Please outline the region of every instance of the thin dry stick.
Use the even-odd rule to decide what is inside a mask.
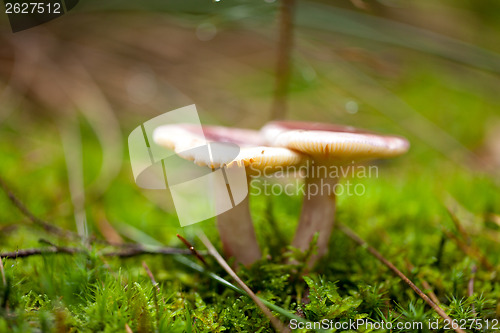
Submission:
[[[154,293],[154,300],[156,311],[156,316],[157,324],[159,323],[160,319],[159,309],[158,302],[158,295],[160,296],[163,303],[165,304],[165,301],[161,292],[159,285],[156,281],[153,274],[149,268],[145,261],[142,261],[142,264],[148,275],[149,276],[153,286],[156,288],[156,293]]]
[[[468,286],[467,291],[468,297],[472,297],[474,293],[474,283],[475,275],[477,271],[477,267],[476,265],[472,265],[471,268],[471,277],[468,283]],[[474,315],[476,314],[474,302],[472,305],[472,311]]]
[[[158,283],[156,281],[153,274],[149,268],[145,261],[142,261],[142,264],[151,281],[153,285],[156,289],[158,295],[160,295],[163,303],[165,303],[163,296],[161,294],[161,290]],[[158,312],[158,309],[157,310]]]
[[[156,281],[153,274],[152,273],[145,261],[142,261],[142,265],[149,277],[153,285],[156,289],[159,294],[161,291],[159,287],[157,282]]]
[[[477,267],[476,265],[472,265],[471,270],[471,277],[468,283],[468,295],[469,297],[473,296],[474,292],[474,283],[475,275],[477,271]]]
[[[290,330],[281,322],[271,312],[253,292],[238,276],[232,269],[229,265],[217,251],[213,245],[203,232],[197,235],[206,247],[207,247],[208,251],[217,261],[224,269],[240,286],[249,296],[257,305],[261,310],[269,319],[274,328],[279,332],[290,332]]]
[[[195,248],[192,244],[183,237],[181,235],[177,234],[176,236],[188,247],[189,251],[207,267],[207,264],[205,260]]]
[[[9,252],[0,253],[0,258],[14,259],[46,254],[74,254],[84,252],[80,249],[75,248],[59,247],[48,247],[46,248],[39,248],[25,249]]]
[[[349,228],[343,225],[339,224],[339,229],[343,232],[350,238],[354,241],[361,246],[365,248],[376,258],[386,266],[394,273],[399,277],[415,291],[422,299],[444,319],[451,323],[452,319],[444,312],[444,310],[435,303],[424,293],[407,277],[395,266],[389,261],[380,253],[357,235],[356,233]],[[458,327],[453,329],[458,333],[466,333]]]
[[[48,222],[41,219],[37,217],[23,204],[21,200],[17,198],[14,194],[9,188],[4,180],[0,176],[0,186],[7,195],[9,199],[19,211],[29,219],[33,223],[40,226],[48,232],[55,234],[62,237],[80,238],[77,234],[67,230],[58,227],[53,225]]]
[[[66,254],[87,253],[87,251],[80,248],[68,247],[53,246],[45,248],[40,248],[24,249],[16,251],[0,253],[0,258],[6,258],[10,259],[23,258],[37,255],[50,254]],[[141,247],[129,247],[131,248],[126,248],[119,251],[107,252],[100,254],[106,257],[116,257],[125,258],[143,255],[153,255],[151,254],[162,255],[181,254],[186,255],[191,253],[189,250],[173,248],[146,249]]]
[[[76,233],[63,229],[52,224],[35,216],[13,192],[9,188],[4,180],[0,176],[0,187],[6,194],[15,207],[33,223],[36,225],[40,226],[47,231],[63,238],[82,239],[82,237]],[[146,254],[189,254],[193,251],[171,248],[160,248],[152,250],[146,249],[141,246],[137,246],[133,244],[113,244],[104,240],[94,239],[92,242],[108,245],[122,247],[123,250],[105,253],[104,256],[113,257],[131,257]],[[81,249],[60,247],[52,246],[52,248],[38,249],[32,249],[22,250],[0,254],[0,258],[19,258],[49,253],[62,253],[71,254],[83,251]],[[198,252],[196,253],[202,258]]]
[[[286,100],[288,93],[288,87],[291,73],[290,62],[293,40],[293,13],[295,4],[295,0],[281,0],[280,17],[280,29],[278,51],[276,67],[276,76],[274,96],[271,114],[272,119],[284,119],[286,112]]]

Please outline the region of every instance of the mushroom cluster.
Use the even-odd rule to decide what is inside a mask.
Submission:
[[[352,127],[309,122],[279,121],[268,123],[260,131],[216,126],[203,126],[203,133],[197,133],[189,124],[178,124],[161,126],[154,131],[154,139],[157,144],[175,151],[182,158],[212,169],[221,168],[228,170],[244,170],[249,178],[257,171],[263,171],[267,174],[298,165],[305,165],[308,171],[305,175],[306,190],[298,226],[291,246],[304,251],[308,249],[315,234],[318,233],[317,254],[311,257],[307,265],[311,266],[327,252],[329,239],[334,225],[335,205],[335,187],[339,180],[338,175],[332,175],[327,172],[321,173],[316,169],[332,167],[341,167],[364,161],[381,158],[388,158],[404,154],[409,148],[409,142],[402,137],[381,135]],[[217,216],[217,226],[226,256],[234,256],[235,262],[248,266],[261,257],[249,209],[247,196],[231,209]],[[237,145],[240,149],[235,156],[227,157],[223,148],[221,154],[202,154],[195,148],[206,142]],[[248,177],[245,189],[248,190]]]
[[[157,144],[175,151],[177,155],[198,165],[214,169],[221,168],[225,170],[225,181],[233,201],[237,203],[230,209],[217,216],[217,228],[222,242],[224,253],[229,257],[233,256],[237,262],[247,266],[261,258],[261,252],[256,237],[249,209],[248,192],[248,183],[252,174],[261,171],[272,172],[303,162],[304,155],[286,148],[266,146],[259,132],[252,130],[214,126],[204,126],[201,134],[197,127],[187,124],[163,125],[156,129],[153,136]],[[245,173],[246,184],[238,184],[238,177],[230,177],[242,169]],[[204,146],[207,142],[218,143],[218,146],[212,146],[208,155],[204,149],[195,149]],[[233,145],[240,147],[235,155]],[[222,189],[216,193],[223,193],[227,189]],[[217,204],[217,197],[214,204]]]

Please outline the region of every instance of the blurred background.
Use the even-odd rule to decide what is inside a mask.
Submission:
[[[190,235],[190,228],[180,229],[170,202],[153,191],[140,190],[134,183],[126,144],[128,134],[145,121],[160,114],[190,104],[196,104],[203,123],[258,129],[273,117],[279,47],[281,2],[272,0],[244,1],[103,1],[85,0],[59,19],[18,33],[11,32],[6,15],[0,15],[0,174],[36,214],[67,228],[89,235],[99,235],[111,240],[159,241],[165,244],[180,244],[174,234],[180,231]],[[370,214],[371,210],[357,211],[359,206],[388,211],[399,206],[411,221],[432,221],[442,201],[447,198],[486,219],[493,230],[499,226],[500,200],[498,189],[500,157],[500,96],[498,92],[500,73],[500,3],[494,0],[470,1],[339,0],[335,1],[296,1],[293,9],[292,44],[286,105],[280,114],[283,118],[344,124],[407,137],[412,144],[411,153],[390,163],[384,161],[380,179],[361,180],[370,183],[365,197],[346,200],[340,197],[339,214]],[[26,222],[2,195],[0,199],[0,245],[6,248],[36,244],[39,235],[25,230]],[[285,198],[298,204],[286,204],[282,227],[291,238],[301,198]],[[253,211],[257,221],[263,219],[257,206]]]

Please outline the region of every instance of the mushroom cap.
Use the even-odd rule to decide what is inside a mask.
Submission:
[[[247,171],[258,171],[275,172],[282,168],[300,163],[305,158],[301,153],[282,147],[270,147],[265,145],[265,141],[259,131],[218,126],[203,126],[201,132],[197,126],[187,124],[176,124],[157,127],[153,134],[154,141],[161,146],[174,150],[179,156],[187,160],[192,160],[196,164],[213,168],[226,167],[247,167]],[[211,154],[202,153],[201,149],[195,149],[206,145],[210,142]]]
[[[379,158],[387,158],[400,155],[408,151],[409,147],[409,143],[404,137],[382,135],[364,130],[348,126],[310,122],[290,121],[275,121],[267,124],[261,130],[267,142],[274,146],[290,148],[312,156],[318,160],[335,160],[339,161],[352,160],[363,160]]]

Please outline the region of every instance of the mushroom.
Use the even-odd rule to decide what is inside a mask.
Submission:
[[[235,257],[236,262],[247,266],[261,258],[261,253],[254,230],[249,208],[248,193],[249,177],[254,176],[260,172],[273,172],[301,162],[304,158],[300,153],[284,148],[265,146],[260,131],[214,126],[202,126],[203,133],[194,126],[189,124],[163,125],[154,130],[153,140],[159,145],[175,151],[177,155],[198,165],[224,171],[224,188],[215,189],[214,196],[217,213],[211,216],[217,215],[217,226],[225,255]],[[220,207],[227,190],[232,197],[230,206]],[[209,141],[210,152],[201,148],[206,147]],[[241,172],[243,172],[245,180],[241,181]]]
[[[287,121],[277,121],[266,124],[261,131],[269,144],[273,146],[284,147],[295,150],[310,156],[307,166],[305,193],[300,220],[293,240],[292,245],[304,251],[308,249],[315,233],[319,233],[317,244],[318,250],[317,254],[311,257],[309,264],[311,266],[322,256],[327,252],[330,235],[334,225],[335,209],[335,188],[338,182],[340,173],[330,172],[332,167],[338,169],[355,162],[364,161],[379,158],[388,158],[403,154],[409,149],[409,144],[406,139],[396,136],[386,136],[347,126],[309,122]]]

